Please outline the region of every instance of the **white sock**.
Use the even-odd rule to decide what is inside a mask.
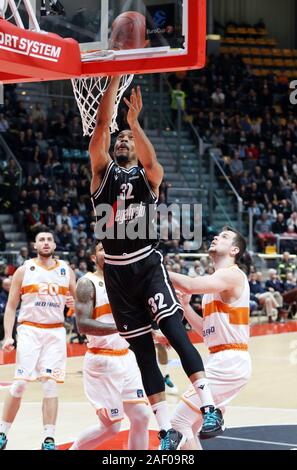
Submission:
[[[151,407],[155,416],[160,430],[164,430],[167,431],[172,428],[171,427],[169,416],[168,406],[166,401],[162,401],[151,405]]]
[[[0,421],[0,433],[4,433],[7,436],[12,424],[13,423],[9,423],[4,421]]]
[[[208,381],[206,378],[202,378],[197,380],[192,384],[200,399],[203,407],[215,406],[215,405],[210,388]]]
[[[45,438],[49,437],[54,439],[55,435],[55,425],[49,424],[45,425],[44,426],[44,432],[43,430],[44,435],[44,439],[47,439]]]

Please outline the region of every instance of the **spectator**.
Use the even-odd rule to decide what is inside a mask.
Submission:
[[[225,95],[220,87],[217,87],[215,91],[212,93],[211,98],[212,102],[214,107],[223,107],[225,102]]]
[[[186,106],[186,94],[182,89],[182,85],[181,83],[177,83],[175,88],[171,90],[171,109],[172,121],[174,125],[176,125],[178,116],[178,110],[180,109],[185,112]]]
[[[76,207],[75,206],[72,212],[71,219],[72,223],[73,231],[77,230],[78,226],[81,224],[83,224],[85,229],[85,219],[79,212],[78,208]]]
[[[76,278],[77,280],[81,277],[85,275],[88,271],[87,267],[87,263],[84,261],[80,261],[79,264],[78,269],[75,270]]]
[[[57,223],[56,216],[54,212],[53,208],[50,204],[49,206],[48,204],[47,209],[44,215],[44,220],[45,224],[50,230],[54,232],[56,229]]]
[[[79,244],[79,241],[81,238],[86,239],[88,238],[87,234],[84,230],[84,224],[79,224],[76,230],[73,231],[73,241],[76,246]]]
[[[61,230],[63,225],[67,225],[69,228],[71,232],[73,228],[72,223],[72,221],[68,211],[68,207],[67,206],[63,206],[61,209],[61,214],[60,212],[57,216],[57,230],[59,231]]]
[[[22,266],[26,260],[30,259],[29,256],[29,251],[27,246],[24,246],[20,248],[20,251],[18,255],[17,254],[16,263],[16,267]]]
[[[261,250],[264,250],[267,243],[274,243],[276,238],[274,234],[271,230],[271,222],[270,222],[266,213],[262,213],[261,218],[256,222],[254,230],[257,236],[259,244]]]
[[[287,227],[286,222],[285,222],[283,213],[279,213],[278,212],[276,221],[272,224],[272,231],[276,234],[283,234],[287,229]]]
[[[291,258],[291,256],[289,252],[284,252],[282,256],[282,260],[281,261],[278,265],[277,270],[279,274],[280,278],[282,282],[285,282],[286,278],[288,272],[292,272],[294,276],[296,268],[296,265]]]

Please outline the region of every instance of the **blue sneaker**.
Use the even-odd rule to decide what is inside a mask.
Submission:
[[[169,429],[168,431],[162,430],[159,432],[158,437],[160,441],[160,445],[159,449],[162,450],[179,450],[182,445],[186,442],[186,438],[179,432],[173,429]]]
[[[47,437],[42,444],[41,450],[57,450],[56,448],[54,439],[50,437]]]
[[[3,433],[0,433],[0,450],[5,450],[6,446],[8,441],[5,433],[1,432]]]
[[[178,390],[177,388],[172,381],[168,373],[164,378],[165,385],[165,389],[166,393],[173,394],[173,395],[177,395],[178,394]]]
[[[199,438],[203,440],[203,439],[207,439],[215,437],[220,434],[224,431],[224,420],[220,409],[216,408],[213,405],[208,407],[202,407],[201,410],[203,418],[203,423],[201,429],[199,433]]]

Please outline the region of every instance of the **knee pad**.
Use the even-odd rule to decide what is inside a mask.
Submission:
[[[10,388],[10,394],[15,398],[21,398],[23,395],[25,391],[27,384],[28,383],[24,380],[14,380]]]
[[[58,396],[57,385],[56,381],[52,379],[50,379],[42,381],[43,394],[44,398],[57,398]]]

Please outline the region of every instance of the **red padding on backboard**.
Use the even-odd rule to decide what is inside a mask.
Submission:
[[[23,77],[32,77],[36,80],[51,80],[75,77],[81,75],[81,65],[80,50],[78,42],[72,39],[64,39],[57,35],[52,33],[39,33],[19,28],[4,19],[0,19],[0,79],[4,84],[13,81],[23,81]]]

